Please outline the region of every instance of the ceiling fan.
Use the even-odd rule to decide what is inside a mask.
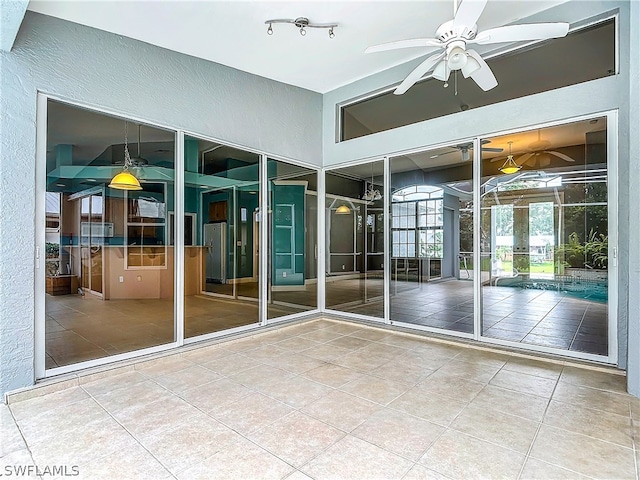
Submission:
[[[551,164],[552,157],[556,157],[567,162],[574,162],[576,160],[563,153],[553,150],[549,150],[549,147],[553,144],[548,140],[542,140],[540,137],[540,130],[538,130],[538,139],[535,141],[529,144],[527,148],[528,152],[523,154],[515,160],[516,165],[521,166],[525,164],[532,167],[545,167]],[[489,161],[494,162],[504,160],[504,158],[497,157]]]
[[[446,82],[452,71],[461,71],[465,78],[471,77],[483,91],[487,91],[497,86],[498,82],[490,68],[480,54],[471,49],[467,49],[468,44],[488,44],[534,40],[564,37],[568,32],[569,24],[564,22],[511,25],[494,28],[478,32],[476,23],[489,0],[462,0],[456,9],[458,0],[454,0],[454,19],[440,25],[435,32],[435,38],[422,38],[396,41],[368,47],[364,53],[372,53],[406,48],[421,47],[429,50],[438,49],[444,50],[429,57],[417,66],[393,92],[397,95],[402,95],[433,67],[433,77]]]
[[[473,148],[473,142],[455,145],[449,148],[456,149],[449,152],[441,153],[430,156],[431,159],[435,158],[452,153],[456,151],[460,151],[462,155],[462,160],[467,161],[471,159],[470,150],[474,149]],[[482,152],[491,152],[500,153],[505,149],[501,148],[486,147],[482,146]],[[492,141],[485,139],[481,143],[485,145]]]

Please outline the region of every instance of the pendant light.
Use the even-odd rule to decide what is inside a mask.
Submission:
[[[371,163],[371,182],[362,197],[363,200],[370,202],[376,201],[382,199],[382,196],[379,190],[374,188],[374,184],[373,163]]]
[[[127,132],[128,122],[125,120],[125,132],[124,155],[124,163],[123,170],[113,177],[109,185],[110,188],[122,190],[143,190],[137,178],[129,171],[129,167],[133,165],[131,159],[128,149],[128,139]]]
[[[517,164],[514,159],[512,153],[512,142],[508,142],[509,146],[509,154],[506,160],[502,166],[498,170],[505,174],[513,174],[521,170],[522,166]]]
[[[337,208],[335,213],[338,214],[342,215],[349,214],[351,211],[349,207],[345,204],[343,204]]]

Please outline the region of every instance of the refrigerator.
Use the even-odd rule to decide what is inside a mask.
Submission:
[[[226,222],[221,222],[217,223],[204,224],[204,244],[206,248],[205,274],[206,282],[211,283],[225,284],[227,282],[226,273]]]

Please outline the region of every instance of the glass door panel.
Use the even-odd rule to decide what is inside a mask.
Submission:
[[[472,144],[465,144],[390,158],[391,180],[391,295],[390,302],[391,320],[395,322],[472,334],[474,329],[473,256],[473,239]]]
[[[185,137],[185,225],[190,224],[192,228],[189,238],[185,237],[185,338],[193,337],[257,323],[259,319],[259,214],[260,191],[259,178],[259,155],[195,137]]]
[[[269,197],[268,243],[268,292],[267,315],[269,319],[316,309],[317,303],[317,173],[309,169],[269,158],[267,162]]]
[[[548,348],[608,356],[608,292],[610,283],[608,263],[608,214],[606,118],[598,118],[574,123],[491,138],[491,144],[510,150],[519,170],[506,174],[499,169],[507,161],[504,154],[483,152],[482,173],[482,257],[489,263],[482,285],[482,335],[490,338]]]
[[[384,241],[383,170],[384,162],[378,161],[365,164],[328,171],[325,178],[326,184],[325,212],[326,226],[326,307],[335,310],[382,318],[384,317]]]
[[[166,207],[173,204],[173,173],[175,133],[50,100],[48,104],[46,196],[47,228],[46,238],[47,255],[55,253],[57,259],[46,272],[45,311],[45,366],[47,370],[175,342],[173,252],[167,248]],[[140,180],[142,188],[139,192],[128,192],[108,187],[112,177],[123,169],[126,131],[133,144],[126,145],[136,164],[130,171]],[[100,125],[98,137],[86,133],[89,125]]]

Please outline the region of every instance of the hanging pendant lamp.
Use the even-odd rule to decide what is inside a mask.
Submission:
[[[498,170],[505,174],[513,174],[521,170],[522,166],[517,164],[514,159],[511,150],[511,146],[513,142],[509,142],[509,154],[506,160],[502,166]]]
[[[125,120],[125,133],[124,156],[124,163],[123,170],[113,177],[109,185],[110,188],[122,190],[142,190],[140,183],[136,177],[129,171],[129,167],[133,165],[131,159],[128,149],[128,141],[127,130],[128,122]]]

